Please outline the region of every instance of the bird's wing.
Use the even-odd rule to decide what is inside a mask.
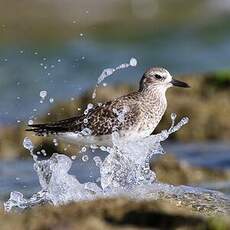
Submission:
[[[110,134],[114,131],[118,131],[123,129],[127,129],[135,124],[141,112],[137,103],[126,104],[122,103],[119,100],[115,101],[108,102],[100,106],[97,106],[89,111],[88,114],[84,114],[80,116],[74,117],[56,122],[52,123],[40,124],[35,124],[29,125],[28,131],[34,131],[37,135],[54,134],[66,132],[74,132],[76,133],[81,132],[87,128],[90,132],[90,134],[95,136],[102,135]]]

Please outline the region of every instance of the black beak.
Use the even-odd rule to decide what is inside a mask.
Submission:
[[[174,79],[172,79],[171,82],[174,86],[182,87],[186,88],[190,88],[190,87],[187,83]]]

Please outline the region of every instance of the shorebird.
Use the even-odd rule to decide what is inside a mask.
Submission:
[[[112,132],[118,132],[120,137],[126,140],[137,140],[149,136],[154,130],[162,118],[165,112],[167,107],[166,92],[168,88],[175,86],[188,88],[190,86],[187,83],[174,79],[166,69],[153,67],[146,71],[143,75],[140,81],[138,90],[128,94],[94,107],[88,111],[81,115],[51,123],[37,124],[29,125],[28,131],[32,131],[39,135],[43,136],[52,135],[78,145],[90,145],[92,144],[108,146],[112,146]]]

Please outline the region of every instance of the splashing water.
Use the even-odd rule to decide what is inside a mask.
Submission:
[[[101,82],[108,77],[112,75],[115,71],[126,68],[131,67],[129,66],[135,67],[137,65],[137,61],[136,58],[132,57],[129,62],[130,63],[124,63],[114,68],[110,68],[104,69],[100,76],[99,77],[94,91],[92,95],[92,99],[95,99],[96,97],[96,91]]]
[[[44,91],[40,91],[40,97],[44,100],[47,95],[47,91],[43,90]]]
[[[40,103],[42,104],[44,101],[47,95],[47,91],[43,90],[39,92],[41,93],[39,94],[41,98]]]
[[[25,137],[23,141],[23,147],[28,150],[29,150],[30,153],[33,158],[34,161],[38,160],[37,159],[37,157],[33,152],[34,147],[32,141],[27,137]]]
[[[126,141],[121,138],[119,138],[119,134],[115,131],[112,135],[113,141],[113,148],[108,147],[106,150],[109,154],[105,159],[100,168],[101,176],[101,187],[105,190],[112,190],[115,188],[126,188],[130,189],[137,185],[152,184],[156,180],[156,176],[154,172],[150,168],[150,162],[154,154],[162,154],[165,152],[159,143],[167,139],[170,134],[177,131],[184,125],[188,123],[189,119],[186,117],[182,118],[180,122],[175,125],[175,120],[176,116],[171,115],[172,124],[169,130],[163,130],[161,133],[144,138],[140,140],[130,141]]]
[[[96,166],[100,171],[100,177],[94,182],[80,183],[75,176],[68,173],[72,165],[72,160],[68,156],[56,153],[54,153],[50,159],[39,161],[35,158],[34,169],[38,176],[41,187],[41,191],[37,192],[29,199],[24,198],[22,193],[16,191],[11,192],[9,200],[4,203],[5,210],[9,212],[13,209],[24,209],[46,203],[57,205],[63,204],[72,201],[89,200],[101,197],[107,197],[123,195],[138,199],[147,199],[145,198],[158,199],[163,198],[176,200],[179,204],[190,205],[194,206],[195,202],[197,210],[204,209],[217,213],[230,212],[230,202],[229,198],[218,192],[185,186],[176,186],[163,184],[156,181],[156,176],[154,172],[150,170],[150,162],[153,156],[159,154],[164,154],[164,151],[160,143],[168,138],[169,135],[177,131],[190,120],[185,116],[175,125],[176,114],[171,114],[172,124],[168,130],[164,130],[157,134],[142,139],[137,141],[126,141],[120,138],[117,132],[113,132],[113,147],[107,147],[101,146],[100,149],[108,153],[107,157],[103,160],[98,156],[93,157]],[[33,145],[30,139],[26,137],[22,145],[33,155]],[[88,161],[88,155],[83,155],[82,162]],[[92,145],[94,151],[98,146]]]

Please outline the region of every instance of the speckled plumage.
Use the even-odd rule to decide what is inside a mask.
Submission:
[[[85,114],[56,122],[44,124],[38,124],[28,125],[31,127],[27,131],[33,131],[38,135],[47,135],[51,134],[63,137],[72,137],[86,130],[91,132],[87,134],[92,137],[99,137],[90,142],[95,143],[99,142],[100,137],[111,136],[112,132],[118,131],[122,137],[129,138],[138,138],[148,136],[152,133],[160,121],[167,107],[167,101],[165,95],[166,89],[172,86],[171,82],[172,78],[168,71],[162,68],[151,68],[150,70],[146,71],[141,80],[139,90],[105,103],[99,106],[94,107]],[[162,79],[157,79],[156,76],[162,76]]]

